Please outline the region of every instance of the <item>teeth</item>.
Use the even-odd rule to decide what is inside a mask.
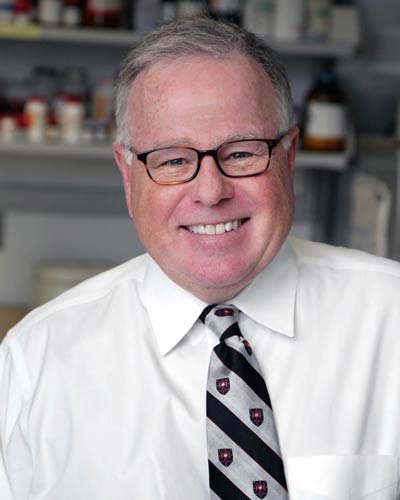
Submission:
[[[210,224],[204,225],[195,225],[187,226],[188,230],[196,234],[218,235],[227,232],[238,229],[238,227],[242,224],[242,220],[231,220],[233,221],[228,221],[224,223],[219,223],[215,225]]]

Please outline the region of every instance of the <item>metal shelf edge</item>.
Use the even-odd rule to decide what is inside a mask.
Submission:
[[[0,39],[34,41],[43,41],[69,43],[72,44],[82,43],[98,45],[106,45],[124,47],[128,48],[139,42],[143,37],[145,33],[133,30],[93,28],[86,27],[70,28],[43,26],[34,24],[24,25],[17,25],[0,23]],[[325,42],[311,42],[302,40],[298,41],[282,41],[271,38],[266,38],[262,34],[258,33],[264,40],[282,54],[302,56],[321,57],[348,57],[355,53],[357,49],[357,45],[329,40]]]

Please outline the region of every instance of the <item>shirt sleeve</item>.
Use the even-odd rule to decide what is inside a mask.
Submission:
[[[20,372],[22,368],[17,341],[14,337],[13,342],[4,341],[0,346],[0,500],[24,500],[28,498],[29,487],[32,476],[31,454],[29,450],[27,437],[24,431],[24,421],[26,417],[26,406],[24,402],[24,374]]]

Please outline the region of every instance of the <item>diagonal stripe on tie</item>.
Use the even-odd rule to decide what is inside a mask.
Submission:
[[[249,497],[246,495],[239,489],[223,474],[209,461],[209,469],[210,487],[217,495],[223,499],[236,500],[249,500]]]
[[[207,416],[219,427],[234,441],[254,460],[278,482],[283,488],[287,489],[282,460],[272,449],[255,434],[237,417],[211,394],[207,391]]]
[[[253,431],[279,455],[280,449],[274,424],[272,411],[248,386],[242,379],[233,372],[225,368],[226,372],[221,370],[221,364],[213,361],[216,355],[213,351],[211,358],[207,390],[223,404]],[[221,394],[217,389],[215,381],[218,377],[223,377],[228,376],[230,380],[230,390],[228,395]],[[263,412],[263,422],[258,427],[253,423],[250,417],[250,408],[260,408]]]
[[[286,492],[278,482],[256,462],[249,457],[245,451],[240,448],[230,437],[209,419],[207,421],[208,431],[208,443],[210,451],[209,459],[219,471],[223,474],[245,494],[251,498],[254,498],[253,481],[260,480],[266,480],[268,487],[268,498],[273,500],[285,498],[287,500]],[[232,451],[232,463],[228,466],[224,465],[219,458],[219,450],[221,446]]]
[[[254,369],[252,365],[248,363],[244,356],[236,350],[224,344],[219,344],[213,349],[221,361],[225,365],[243,379],[248,386],[271,408],[271,404],[265,381],[258,371]]]

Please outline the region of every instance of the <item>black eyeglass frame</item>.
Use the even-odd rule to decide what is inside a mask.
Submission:
[[[126,147],[130,152],[136,155],[137,159],[144,164],[147,174],[152,181],[160,185],[174,185],[186,183],[191,181],[198,175],[201,165],[202,159],[206,156],[211,156],[214,160],[221,174],[230,178],[237,178],[257,176],[265,172],[269,168],[271,160],[272,153],[274,149],[288,133],[288,130],[274,139],[258,138],[250,138],[238,139],[226,142],[220,145],[216,149],[204,150],[198,150],[192,147],[180,146],[176,146],[155,148],[141,153],[136,153],[132,147]],[[220,149],[230,144],[238,142],[249,142],[251,141],[258,141],[266,143],[268,146],[269,152],[268,162],[265,168],[261,171],[253,174],[233,175],[226,173],[221,166],[218,160],[218,153]],[[173,149],[176,148],[182,148],[194,151],[197,155],[197,168],[190,178],[180,181],[161,182],[154,179],[151,174],[147,166],[147,156],[151,153],[162,150]]]

